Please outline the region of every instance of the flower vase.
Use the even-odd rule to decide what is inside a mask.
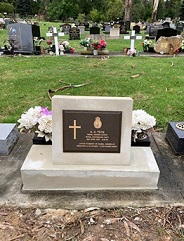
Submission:
[[[98,55],[98,50],[96,49],[93,50],[93,55],[96,55],[94,56]]]
[[[84,47],[84,51],[87,51],[87,47]]]
[[[145,132],[137,133],[137,137],[135,140],[134,136],[134,132],[132,131],[131,146],[150,146],[151,141],[150,140],[149,136],[148,136],[147,132],[143,131]]]
[[[52,141],[51,140],[47,141],[46,142],[45,137],[38,137],[36,133],[33,138],[33,144],[36,145],[52,145]]]

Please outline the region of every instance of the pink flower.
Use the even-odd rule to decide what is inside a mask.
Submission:
[[[52,115],[52,111],[51,111],[46,107],[42,107],[41,110],[41,114],[44,115]]]
[[[49,45],[53,44],[52,43],[52,40],[48,40],[45,42]]]

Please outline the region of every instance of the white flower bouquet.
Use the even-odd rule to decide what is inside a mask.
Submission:
[[[142,134],[140,135],[144,136],[146,131],[151,128],[155,126],[156,124],[156,120],[154,116],[149,115],[146,111],[139,109],[138,110],[134,110],[132,113],[132,131],[134,139],[135,142],[138,137],[138,134]]]
[[[41,137],[45,137],[46,142],[47,141],[52,140],[52,113],[47,107],[35,106],[34,108],[30,108],[29,110],[22,114],[20,119],[17,122],[21,124],[17,127],[21,130],[19,131],[28,131],[32,132],[33,131],[39,135],[36,136]]]

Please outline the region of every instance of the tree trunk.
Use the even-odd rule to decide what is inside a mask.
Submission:
[[[132,4],[132,0],[125,0],[125,18],[124,16],[125,21],[131,21],[131,14]]]
[[[154,0],[153,7],[152,18],[152,22],[158,21],[157,20],[157,10],[158,8],[159,0]]]

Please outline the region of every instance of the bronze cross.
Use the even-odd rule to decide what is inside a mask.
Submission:
[[[76,120],[74,120],[74,125],[73,126],[69,126],[70,130],[71,128],[74,129],[74,139],[76,139],[76,133],[77,135],[76,130],[76,129],[81,128],[81,126],[77,126],[76,124]]]

